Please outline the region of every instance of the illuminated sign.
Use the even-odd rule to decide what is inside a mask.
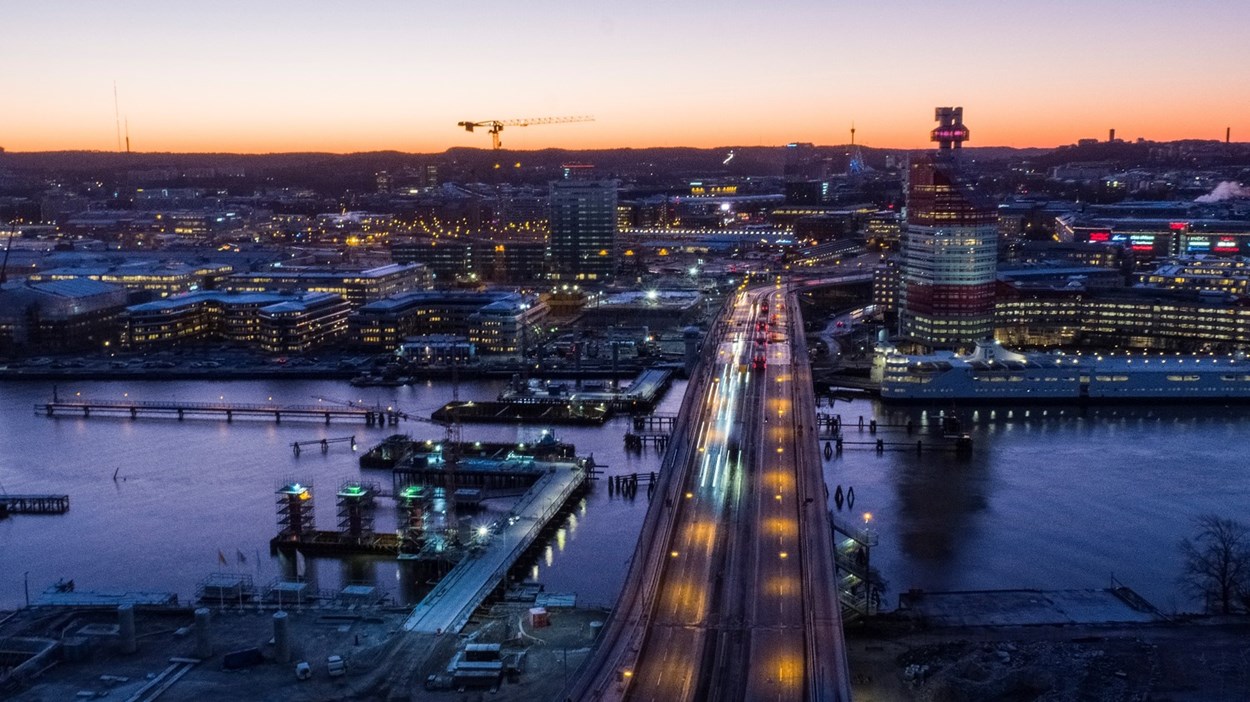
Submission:
[[[1183,222],[1171,222],[1170,225],[1170,229],[1174,231],[1183,231],[1187,229],[1189,223]]]
[[[1227,236],[1221,236],[1215,245],[1215,249],[1224,249],[1226,250],[1239,248],[1235,238]]]
[[[1100,231],[1098,232],[1091,232],[1089,235],[1089,241],[1094,242],[1107,242],[1110,238],[1110,233],[1105,231]]]
[[[692,184],[690,192],[692,196],[704,196],[735,195],[739,187],[735,185],[715,186],[704,186],[700,184]]]
[[[1211,248],[1211,243],[1209,239],[1204,237],[1194,237],[1187,240],[1187,249],[1192,251],[1200,249],[1203,250]]]

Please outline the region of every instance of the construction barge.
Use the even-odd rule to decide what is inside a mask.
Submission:
[[[503,460],[511,456],[527,456],[539,460],[557,461],[562,460],[572,460],[576,457],[574,445],[557,441],[552,434],[544,432],[540,439],[534,443],[490,442],[458,442],[445,449],[444,442],[432,440],[415,440],[405,434],[394,434],[388,437],[361,456],[359,461],[361,469],[393,470],[411,456],[454,454],[461,457],[495,460]]]

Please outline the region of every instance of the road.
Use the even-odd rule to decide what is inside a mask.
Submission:
[[[681,700],[847,700],[849,693],[819,458],[805,346],[790,330],[803,328],[785,288],[769,286],[741,292],[710,337],[716,346],[707,350],[683,409],[686,439],[665,464],[664,503],[653,505],[630,577],[604,642],[573,696],[582,699]]]

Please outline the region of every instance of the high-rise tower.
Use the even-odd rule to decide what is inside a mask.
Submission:
[[[998,243],[997,210],[993,203],[975,191],[965,175],[959,154],[962,142],[969,138],[969,130],[962,124],[962,108],[940,107],[935,111],[939,126],[932,131],[931,139],[939,144],[938,150],[912,162],[909,173],[906,233],[903,237],[899,327],[901,337],[930,348],[963,348],[992,337],[996,266]]]
[[[551,183],[549,210],[550,236],[549,242],[551,278],[563,281],[604,281],[612,276],[616,269],[617,199],[617,181],[588,181],[568,180]]]

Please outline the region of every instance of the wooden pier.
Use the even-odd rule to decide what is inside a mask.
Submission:
[[[0,495],[0,514],[63,514],[69,510],[69,495]]]
[[[230,423],[236,418],[261,418],[281,423],[283,419],[324,421],[328,425],[334,420],[362,421],[368,426],[396,425],[401,420],[410,419],[408,414],[398,410],[349,406],[248,404],[146,401],[68,400],[55,399],[51,401],[35,404],[34,411],[48,417],[73,416],[88,418],[94,415],[101,416],[138,418],[191,419],[224,419]]]

